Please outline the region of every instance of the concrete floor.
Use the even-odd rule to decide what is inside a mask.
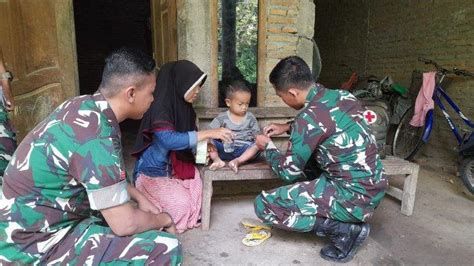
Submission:
[[[463,186],[459,178],[441,171],[444,162],[434,162],[428,158],[421,158],[417,161],[422,165],[418,181],[414,213],[409,217],[400,214],[400,202],[388,195],[382,202],[371,221],[371,234],[354,259],[345,265],[474,265],[474,203],[474,198]],[[240,242],[245,235],[245,229],[238,225],[243,217],[256,218],[253,211],[253,195],[229,198],[213,198],[212,206],[211,227],[209,231],[203,231],[199,228],[190,230],[179,236],[184,247],[184,265],[323,265],[332,264],[320,258],[319,251],[326,242],[310,233],[296,233],[273,229],[272,237],[257,247],[246,247]],[[135,138],[125,132],[124,143],[124,152],[127,169],[131,172],[135,161],[128,155]],[[402,179],[392,177],[391,184],[401,185]],[[436,170],[430,166],[437,166]]]
[[[414,213],[409,217],[400,214],[400,201],[387,196],[382,202],[371,221],[371,234],[354,259],[345,265],[474,265],[474,222],[474,198],[464,187],[457,177],[432,168],[423,159],[419,161],[422,165],[418,181]],[[182,241],[184,252],[184,265],[329,265],[335,263],[329,263],[319,257],[319,250],[327,242],[310,233],[296,233],[273,229],[271,238],[257,247],[246,247],[240,241],[245,235],[245,230],[238,224],[243,217],[256,218],[253,211],[253,195],[228,198],[213,198],[212,206],[211,227],[210,231],[203,231],[199,228],[188,231],[177,237]],[[125,162],[130,173],[135,161],[128,156],[132,143],[131,138],[125,138]],[[393,178],[390,184],[401,184],[401,179]]]
[[[400,202],[388,196],[382,202],[371,221],[372,229],[369,238],[356,256],[348,265],[472,265],[474,253],[474,229],[471,223],[474,219],[474,206],[472,197],[465,191],[456,177],[424,167],[420,173],[417,189],[414,214],[409,217],[400,214]],[[179,236],[183,244],[185,265],[282,265],[299,264],[304,265],[331,264],[319,257],[319,250],[326,242],[309,233],[295,233],[274,229],[272,237],[257,247],[247,247],[240,243],[246,231],[238,224],[243,217],[255,217],[253,210],[253,197],[236,197],[234,198],[218,198],[213,200],[210,231],[203,231],[199,228],[187,232]]]

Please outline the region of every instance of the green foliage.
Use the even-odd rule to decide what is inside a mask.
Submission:
[[[237,0],[236,11],[236,65],[240,70],[246,80],[252,83],[256,83],[257,75],[257,58],[258,22],[258,0]],[[222,58],[221,51],[219,51],[219,59],[218,68],[219,78],[221,77],[222,69]],[[219,18],[218,33],[219,43],[222,37],[221,27],[222,23]],[[221,4],[218,0],[218,11],[219,17],[221,16]]]

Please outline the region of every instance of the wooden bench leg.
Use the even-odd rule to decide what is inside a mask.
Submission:
[[[209,230],[210,225],[211,205],[212,193],[213,195],[212,181],[204,175],[203,194],[202,203],[201,216],[202,230]]]
[[[403,194],[402,195],[401,213],[407,216],[411,216],[413,212],[415,200],[415,196],[418,176],[419,170],[419,166],[414,164],[413,168],[413,172],[407,176],[404,182]]]

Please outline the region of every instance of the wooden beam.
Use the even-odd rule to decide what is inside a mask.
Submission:
[[[218,71],[217,73],[218,67],[218,38],[217,34],[218,16],[217,0],[210,0],[210,8],[211,30],[211,43],[210,66],[209,81],[211,92],[211,102],[209,107],[218,107]]]
[[[267,26],[267,0],[259,0],[258,3],[258,58],[257,62],[258,66],[257,81],[257,107],[265,107],[266,81],[266,64],[267,56],[266,52]]]

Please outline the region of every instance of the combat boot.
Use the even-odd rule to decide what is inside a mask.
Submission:
[[[346,223],[330,219],[320,219],[315,226],[315,231],[318,236],[328,236],[332,243],[329,245],[322,248],[319,255],[324,259],[331,261],[340,262],[342,263],[350,261],[354,256],[356,254],[357,250],[369,235],[370,229],[369,224],[364,223],[360,224],[354,223]]]
[[[330,222],[328,218],[317,217],[316,222],[313,229],[317,236],[321,237],[325,237],[327,236],[327,232],[330,226],[329,225]]]

